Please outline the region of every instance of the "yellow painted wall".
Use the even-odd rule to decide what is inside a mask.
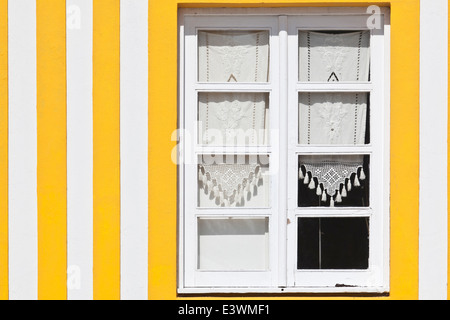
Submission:
[[[150,1],[149,6],[149,299],[177,299],[177,169],[171,160],[171,152],[177,143],[169,141],[172,133],[177,127],[177,46],[178,42],[177,13],[179,7],[240,7],[349,6],[390,5],[391,9],[391,199],[391,283],[390,299],[418,299],[418,289],[419,175],[419,0],[394,0],[382,2],[352,1],[286,0],[276,1],[246,0],[246,4],[236,0],[220,1],[215,0],[192,2],[181,0],[166,0],[162,1]]]

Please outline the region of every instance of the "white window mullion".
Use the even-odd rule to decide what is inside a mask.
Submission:
[[[287,182],[286,178],[288,174],[288,146],[288,112],[287,108],[288,102],[288,86],[289,82],[288,61],[288,20],[287,16],[279,16],[279,36],[280,58],[280,81],[279,85],[280,89],[279,105],[280,119],[280,131],[279,150],[280,168],[278,176],[280,181],[278,190],[279,204],[278,216],[279,224],[279,287],[287,287],[287,272],[286,268],[287,256],[287,201],[286,197],[287,191]]]

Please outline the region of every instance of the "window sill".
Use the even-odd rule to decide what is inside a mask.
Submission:
[[[324,295],[322,294],[331,295],[353,295],[388,296],[390,291],[389,287],[359,287],[341,286],[337,285],[336,287],[305,287],[273,288],[258,287],[252,288],[178,288],[178,295],[216,295],[225,294],[229,295],[238,294],[245,294],[270,295],[272,294],[277,295],[306,295],[310,294],[317,295]]]

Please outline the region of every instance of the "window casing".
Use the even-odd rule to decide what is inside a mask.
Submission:
[[[180,169],[179,238],[179,293],[221,292],[389,292],[389,11],[384,9],[377,18],[382,20],[381,29],[369,29],[367,22],[370,15],[360,8],[293,8],[289,10],[274,9],[254,10],[250,15],[247,10],[184,10],[180,24],[180,129],[184,130],[181,143],[183,150]],[[328,46],[337,49],[326,57],[334,65],[340,56],[354,54],[358,62],[346,61],[328,76],[322,62],[314,64],[314,43],[331,34]],[[223,118],[248,119],[248,127],[239,121],[225,124],[225,128],[252,129],[244,131],[224,131],[218,115],[210,110],[221,110]],[[345,126],[338,132],[333,110],[339,110],[338,118],[350,117],[356,129]],[[227,68],[222,66],[234,62],[233,55],[238,54],[248,67],[242,73],[236,65]],[[324,168],[335,170],[342,179],[326,179],[317,173]],[[312,115],[320,109],[331,110],[326,117]],[[322,68],[323,76],[318,78],[314,66]],[[323,190],[337,184],[339,190]],[[358,75],[350,73],[351,68],[358,70]],[[244,47],[248,57],[238,51]],[[227,40],[233,44],[221,47]],[[343,50],[335,43],[344,43]],[[327,55],[319,52],[319,58]],[[331,133],[323,135],[325,129]]]

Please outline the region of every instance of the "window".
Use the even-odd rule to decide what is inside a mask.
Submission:
[[[389,289],[389,12],[385,9],[377,18],[382,20],[381,29],[370,29],[367,22],[370,16],[361,8],[292,8],[288,10],[276,9],[221,9],[184,9],[180,23],[180,127],[184,130],[182,163],[180,167],[179,238],[179,293],[217,292],[385,292]]]

